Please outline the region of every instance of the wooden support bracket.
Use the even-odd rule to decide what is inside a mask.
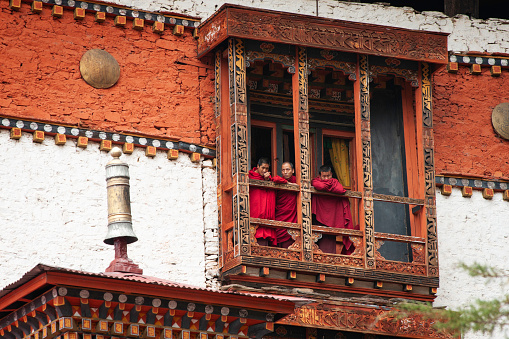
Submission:
[[[269,275],[269,267],[261,267],[260,269],[259,276],[261,277],[265,277]]]

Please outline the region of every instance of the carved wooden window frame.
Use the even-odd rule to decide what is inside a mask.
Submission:
[[[375,45],[363,45],[357,50],[338,45],[329,47],[343,51],[357,53],[357,65],[354,90],[355,102],[355,142],[357,146],[355,153],[357,161],[356,174],[359,190],[358,198],[362,198],[360,210],[363,217],[360,236],[365,244],[362,263],[356,270],[351,269],[357,266],[343,263],[323,264],[313,260],[313,244],[310,218],[311,174],[309,170],[309,152],[302,152],[304,146],[309,147],[309,132],[307,104],[307,83],[303,80],[307,73],[306,42],[295,42],[295,74],[292,79],[294,119],[296,152],[304,161],[296,161],[299,175],[299,228],[296,237],[300,237],[302,254],[298,261],[283,257],[254,257],[251,252],[253,244],[249,218],[249,184],[246,161],[236,155],[246,153],[247,103],[245,84],[245,51],[243,47],[243,38],[292,44],[294,37],[291,32],[282,40],[272,35],[255,35],[266,26],[255,26],[255,17],[271,16],[272,12],[262,13],[253,11],[241,25],[236,25],[240,12],[248,12],[247,8],[233,9],[227,6],[227,10],[221,12],[203,24],[203,39],[199,40],[199,55],[219,46],[216,55],[216,103],[218,159],[218,214],[221,227],[220,264],[223,273],[241,272],[247,266],[268,267],[314,273],[326,273],[334,276],[351,277],[374,281],[383,281],[425,286],[436,289],[438,285],[438,270],[434,176],[431,89],[431,67],[429,62],[443,63],[447,61],[445,35],[394,29],[386,37],[396,45],[400,42],[413,44],[409,51],[405,49],[386,50],[374,52]],[[378,265],[375,253],[376,237],[373,226],[373,200],[381,197],[374,194],[371,178],[371,150],[369,128],[369,54],[376,54],[417,60],[419,64],[416,97],[416,134],[418,149],[419,186],[423,186],[422,198],[412,201],[423,206],[420,217],[422,236],[405,240],[418,242],[419,270],[413,271],[407,267],[385,266]],[[231,253],[223,250],[227,245],[225,231],[237,229]],[[378,28],[360,24],[351,32],[361,35],[361,26],[374,31]],[[308,18],[313,25],[322,26],[318,19]],[[225,40],[228,46],[222,49],[218,44]],[[220,26],[218,35],[212,31]],[[310,42],[310,46],[321,47]],[[329,21],[326,25],[335,25]],[[232,140],[236,145],[232,149]],[[225,30],[221,27],[232,27]]]

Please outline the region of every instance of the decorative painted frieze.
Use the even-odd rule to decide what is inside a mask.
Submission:
[[[456,187],[461,189],[462,195],[463,197],[470,198],[473,194],[473,190],[480,190],[484,199],[491,200],[494,196],[495,192],[503,192],[503,200],[509,201],[509,183],[507,182],[495,180],[488,180],[474,179],[437,176],[436,179],[436,185],[440,187],[440,191],[442,195],[448,196],[452,194],[452,187]]]
[[[469,66],[470,73],[474,75],[478,75],[482,74],[482,67],[491,67],[490,71],[492,76],[497,77],[502,74],[502,68],[509,68],[509,56],[501,57],[503,56],[493,56],[485,55],[487,56],[472,55],[454,54],[449,55],[449,62],[447,66],[447,71],[450,73],[457,73],[460,65]]]
[[[0,118],[0,128],[14,130],[11,134],[15,140],[19,134],[18,131],[22,131],[34,134],[34,142],[43,142],[45,134],[54,136],[59,134],[57,144],[66,144],[61,141],[67,138],[78,139],[78,146],[83,148],[87,146],[89,140],[101,142],[104,148],[111,147],[112,144],[127,145],[124,149],[125,153],[132,153],[132,146],[147,148],[153,147],[149,153],[152,154],[155,149],[160,150],[182,151],[188,153],[194,153],[202,155],[206,158],[213,158],[217,155],[215,149],[179,141],[172,141],[132,135],[84,129],[73,127],[9,118]]]
[[[141,23],[138,19],[150,22],[159,22],[165,24],[193,28],[198,27],[200,23],[200,18],[185,17],[138,10],[108,3],[100,3],[88,1],[62,0],[45,0],[41,1],[31,1],[32,12],[39,13],[43,10],[43,6],[59,6],[58,8],[53,7],[53,16],[62,16],[61,7],[72,8],[77,19],[81,19],[85,12],[98,13],[106,13],[107,16],[122,17],[135,21],[139,27]],[[21,0],[10,1],[10,7],[15,10],[21,8]]]
[[[460,54],[453,54],[449,56],[449,61],[453,63],[473,65],[474,64],[482,65],[487,66],[496,66],[509,67],[509,56],[505,57],[481,56],[472,56]]]
[[[508,190],[509,186],[508,182],[492,180],[471,179],[465,178],[461,178],[441,176],[436,176],[436,186],[449,185],[460,188],[467,187],[471,187],[478,190],[488,189],[492,189],[495,191],[503,191]]]

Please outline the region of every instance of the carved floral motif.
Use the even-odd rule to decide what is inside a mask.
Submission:
[[[400,56],[412,59],[435,60],[445,61],[447,59],[446,36],[427,33],[422,33],[386,28],[383,33],[377,29],[362,25],[355,27],[351,24],[347,26],[337,20],[334,24],[327,24],[316,21],[311,22],[306,18],[300,18],[266,12],[265,13],[235,9],[229,11],[230,15],[228,22],[231,34],[246,37],[251,37],[255,39],[275,41],[319,47],[325,46],[339,50],[396,57]]]
[[[388,67],[381,66],[375,65],[370,66],[370,77],[376,77],[382,74],[392,74],[396,76],[401,77],[410,82],[412,87],[418,87],[419,83],[418,80],[418,76],[417,72],[413,70]]]
[[[207,24],[202,26],[199,31],[198,50],[203,52],[208,50],[213,47],[217,43],[223,41],[227,36],[227,17],[226,12],[219,13],[214,19]]]
[[[422,316],[418,315],[397,319],[395,315],[390,313],[392,310],[387,310],[368,308],[356,308],[332,305],[306,305],[296,309],[294,313],[278,321],[279,324],[298,326],[310,326],[336,330],[375,333],[381,335],[396,335],[399,337],[418,337],[450,339],[459,338],[454,333],[440,332],[434,328],[432,319],[426,319]]]
[[[350,240],[355,248],[354,252],[351,255],[351,256],[356,257],[362,257],[364,256],[364,252],[363,241],[362,237],[353,236],[349,236]]]
[[[260,246],[253,246],[251,251],[252,255],[267,257],[286,259],[293,260],[301,260],[301,251],[294,251],[276,247]]]
[[[418,265],[411,263],[399,262],[395,261],[377,260],[376,265],[377,269],[385,270],[393,272],[404,273],[418,275],[426,275],[426,269],[425,265]]]
[[[270,60],[276,63],[279,63],[285,67],[289,68],[290,67],[294,67],[295,63],[295,57],[288,55],[276,54],[261,52],[253,51],[251,50],[246,52],[246,60],[249,62],[253,62],[259,60],[261,61],[266,60]]]
[[[412,263],[419,264],[424,264],[425,262],[425,249],[423,244],[418,244],[412,243],[411,246],[412,252],[412,256],[413,260]]]
[[[260,44],[260,48],[261,48],[263,52],[268,53],[272,52],[272,50],[276,47],[272,44],[268,43],[262,43]]]
[[[364,268],[364,261],[362,258],[354,257],[350,255],[346,256],[347,255],[327,254],[314,252],[313,257],[313,261],[325,264],[338,265],[346,266]]]
[[[326,50],[320,50],[320,54],[323,58],[327,60],[331,60],[335,57],[336,57],[338,53],[336,51]]]
[[[326,60],[314,58],[310,58],[308,61],[308,67],[311,69],[315,69],[319,67],[330,67],[336,70],[342,71],[344,74],[348,75],[350,80],[356,80],[356,64],[351,62],[340,61],[332,60]]]

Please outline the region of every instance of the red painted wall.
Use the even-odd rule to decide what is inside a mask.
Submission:
[[[481,75],[471,75],[468,67],[460,66],[457,74],[448,73],[444,67],[436,72],[433,79],[434,83],[433,104],[435,143],[435,165],[437,174],[460,174],[466,176],[476,176],[491,178],[509,177],[509,141],[502,138],[496,133],[492,125],[491,117],[492,111],[498,104],[509,101],[509,75],[505,69],[500,77],[491,77],[490,67],[483,67]]]
[[[173,138],[192,143],[209,144],[214,143],[215,133],[213,123],[213,70],[176,62],[200,63],[196,57],[196,42],[190,29],[186,29],[184,36],[175,36],[168,26],[162,35],[154,34],[150,25],[146,23],[144,31],[137,31],[132,28],[132,22],[128,20],[126,28],[115,27],[111,16],[103,23],[95,23],[93,14],[88,13],[83,21],[73,20],[73,11],[65,10],[63,18],[57,20],[51,16],[51,7],[45,7],[41,14],[32,14],[29,5],[24,3],[19,13],[8,8],[8,1],[0,1],[0,113],[4,115],[59,123],[99,130],[146,134],[153,136]],[[114,56],[121,68],[120,80],[110,89],[96,89],[90,86],[81,78],[79,67],[81,57],[87,50],[96,48],[104,49]]]

